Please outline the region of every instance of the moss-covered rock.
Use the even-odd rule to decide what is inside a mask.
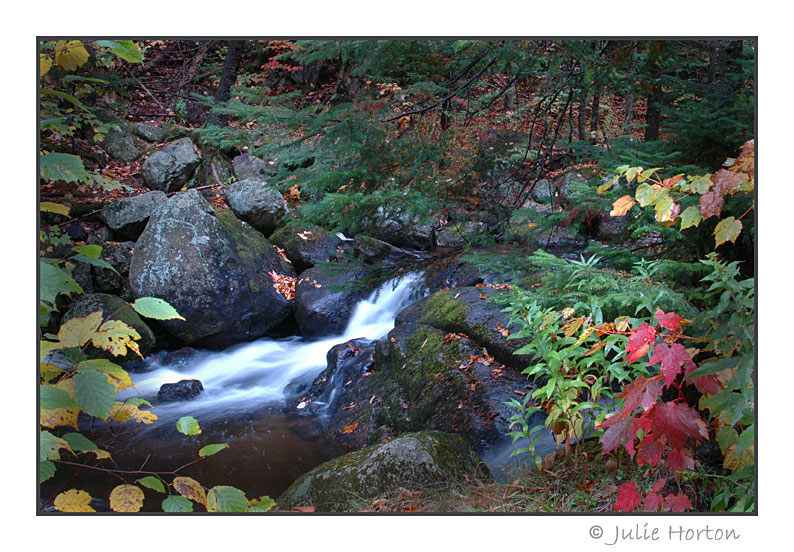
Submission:
[[[101,311],[104,319],[111,315],[113,320],[119,320],[136,330],[141,337],[138,342],[141,355],[145,356],[151,352],[155,345],[155,335],[149,327],[140,317],[135,310],[119,297],[102,293],[81,295],[72,305],[62,319],[62,323],[74,318],[84,317],[94,312]],[[89,345],[86,354],[91,358],[105,358],[118,361],[119,359],[107,352]],[[129,360],[135,355],[131,352]]]
[[[434,431],[424,431],[417,433],[403,435],[380,445],[366,448],[343,456],[321,465],[297,479],[276,501],[279,509],[289,509],[299,506],[313,505],[316,511],[353,511],[361,508],[361,501],[373,499],[396,492],[400,487],[415,491],[428,486],[454,484],[455,481],[489,480],[493,477],[468,443],[461,437]]]
[[[213,210],[197,190],[190,190],[175,195],[153,215],[135,247],[130,268],[130,283],[135,297],[152,296],[161,298],[173,305],[187,321],[173,320],[163,321],[163,326],[172,334],[186,343],[219,348],[260,337],[286,319],[292,313],[292,302],[275,290],[270,271],[293,277],[293,272],[263,235],[239,220],[228,209]]]

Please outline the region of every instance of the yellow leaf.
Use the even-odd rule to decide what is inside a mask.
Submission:
[[[48,212],[69,216],[70,209],[68,206],[59,204],[52,202],[40,202],[40,211],[44,212]]]
[[[741,470],[754,462],[754,445],[751,445],[737,456],[733,455],[738,444],[734,443],[727,448],[724,455],[724,463],[723,468],[735,472]]]
[[[116,402],[111,411],[110,416],[112,419],[121,423],[128,421],[129,419],[133,419],[138,422],[146,424],[150,424],[157,420],[156,414],[145,410],[141,410],[136,406],[119,402]]]
[[[55,365],[46,363],[40,363],[40,374],[43,381],[48,382],[52,380],[55,377],[64,373],[64,369]]]
[[[74,407],[70,408],[60,408],[52,410],[46,410],[40,409],[40,424],[45,427],[50,428],[54,428],[60,426],[71,426],[79,430],[78,425],[78,416],[81,409],[78,407]]]
[[[115,356],[125,356],[128,348],[132,350],[142,358],[137,345],[132,339],[140,339],[140,335],[137,331],[126,324],[118,320],[107,320],[91,337],[92,344],[96,347],[106,350]]]
[[[89,57],[88,53],[80,40],[74,40],[67,42],[62,40],[57,42],[55,53],[55,63],[66,70],[71,71],[80,67],[86,63]]]
[[[92,498],[87,492],[80,490],[72,489],[58,495],[54,501],[54,505],[57,510],[64,512],[94,512],[95,510],[89,506]]]
[[[53,63],[51,59],[47,56],[40,52],[40,77],[45,75],[51,68]]]
[[[140,488],[134,485],[124,484],[114,488],[110,495],[110,506],[113,511],[120,512],[139,512],[143,504],[144,494]]]
[[[42,340],[40,343],[40,362],[43,362],[44,360],[52,351],[57,350],[64,348],[63,344],[59,342],[46,341]]]
[[[177,492],[184,497],[206,506],[207,502],[206,492],[199,482],[189,477],[180,476],[174,478],[172,485]]]
[[[630,195],[625,195],[613,202],[613,208],[610,212],[610,216],[615,217],[623,216],[633,207],[636,202]]]
[[[85,317],[72,319],[61,325],[58,334],[59,341],[63,347],[81,347],[90,341],[102,322],[103,316],[102,311],[97,311],[90,314]]]

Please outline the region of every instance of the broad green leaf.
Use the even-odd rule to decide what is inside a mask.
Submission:
[[[65,82],[79,81],[82,82],[90,82],[92,83],[109,85],[111,83],[104,79],[83,76],[81,75],[65,75],[62,80]]]
[[[58,334],[59,342],[65,347],[82,347],[91,340],[95,333],[102,323],[103,315],[102,311],[96,311],[84,317],[76,318],[71,319],[61,325]]]
[[[755,433],[754,429],[754,424],[751,424],[744,429],[740,435],[738,440],[736,449],[734,452],[735,455],[739,455],[743,453],[746,449],[754,444]]]
[[[643,170],[643,168],[641,167],[631,167],[626,170],[625,176],[629,184],[630,183],[631,183],[635,176]]]
[[[681,228],[682,230],[687,228],[693,226],[697,227],[702,220],[702,216],[698,207],[694,206],[691,206],[685,209],[681,215]]]
[[[98,40],[95,44],[110,48],[113,53],[126,61],[133,63],[141,63],[143,60],[143,55],[136,44],[130,40],[115,41],[107,40]]]
[[[637,183],[641,183],[647,180],[653,176],[655,172],[662,168],[649,168],[651,169],[646,169],[639,174],[637,178]]]
[[[729,446],[737,443],[739,438],[738,434],[733,427],[727,426],[721,429],[716,435],[717,441],[723,453],[727,450]]]
[[[185,319],[167,302],[159,298],[153,297],[142,297],[137,299],[132,303],[132,307],[142,316],[149,318],[160,320],[179,319],[185,321]]]
[[[72,95],[61,91],[49,89],[40,89],[41,94],[54,96],[62,99],[68,102],[82,110],[87,112],[91,112],[82,102]]]
[[[199,457],[206,457],[211,456],[224,449],[229,448],[228,444],[215,444],[207,445],[203,447],[199,450]]]
[[[189,500],[181,496],[172,495],[162,501],[162,508],[164,512],[193,512],[193,503]]]
[[[98,450],[97,445],[80,433],[72,432],[70,433],[64,434],[63,438],[70,446],[73,450],[83,452]]]
[[[264,496],[257,500],[252,500],[248,502],[249,511],[254,512],[266,512],[273,508],[277,503],[268,496]]]
[[[162,481],[156,477],[151,475],[139,479],[135,482],[143,486],[151,489],[161,493],[166,493],[165,487]]]
[[[710,173],[705,175],[696,177],[695,179],[691,181],[690,188],[693,192],[701,195],[707,193],[712,185],[711,175]]]
[[[109,497],[111,510],[118,512],[139,512],[143,504],[144,496],[143,491],[137,486],[129,484],[124,484],[116,487],[112,490]]]
[[[207,512],[244,512],[248,511],[248,501],[244,493],[233,486],[214,486],[207,495]]]
[[[61,40],[56,43],[55,52],[55,61],[57,65],[68,71],[76,70],[87,62],[89,55],[87,51],[80,40],[72,40],[68,42]]]
[[[182,496],[206,506],[207,504],[207,495],[200,483],[193,478],[182,476],[173,478],[172,485]]]
[[[147,406],[152,407],[152,405],[149,401],[139,398],[135,397],[127,400],[126,403],[134,406],[139,407],[142,405],[146,405]]]
[[[619,178],[619,175],[616,175],[608,181],[597,188],[596,193],[601,194],[605,192],[614,186],[617,182]]]
[[[102,419],[106,419],[109,415],[111,410],[114,405],[115,390],[113,385],[108,382],[108,376],[101,372],[90,370],[79,372],[73,379],[75,388],[75,399],[78,405],[86,412],[90,415]]]
[[[84,245],[72,248],[75,252],[94,259],[98,259],[102,251],[102,247],[98,245]]]
[[[47,74],[51,68],[53,64],[53,62],[51,58],[40,52],[40,66],[39,68],[40,72],[39,76],[41,77]]]
[[[638,186],[635,192],[635,197],[642,207],[646,207],[652,203],[655,195],[655,192],[651,186],[643,183]]]
[[[79,157],[74,155],[61,153],[50,153],[40,157],[40,172],[41,178],[51,181],[80,182],[86,179],[87,173],[82,161]]]
[[[80,254],[72,256],[69,260],[78,261],[110,270],[116,274],[120,275],[116,269],[110,264],[106,261],[102,259],[96,259]]]
[[[45,430],[40,432],[40,461],[51,460],[56,460],[60,458],[60,449],[64,448],[71,451],[69,444],[63,439],[57,437],[51,433]]]
[[[64,390],[51,385],[40,385],[40,399],[39,403],[41,409],[50,410],[61,408],[71,408],[77,406],[73,398]]]
[[[49,460],[40,461],[39,478],[41,484],[46,481],[52,477],[55,473],[56,469],[55,464]]]
[[[92,512],[96,511],[90,505],[92,498],[87,492],[75,489],[71,489],[63,493],[61,493],[54,499],[54,507],[58,510],[64,512]]]
[[[82,361],[78,366],[78,370],[97,370],[102,372],[111,377],[111,384],[113,384],[117,391],[125,389],[128,387],[134,387],[128,372],[116,364],[106,359],[93,359]]]
[[[83,291],[77,282],[68,273],[61,269],[43,261],[40,261],[39,269],[40,281],[40,300],[45,303],[53,305],[58,294],[62,293],[68,295],[72,293],[82,293]]]
[[[724,219],[719,222],[714,230],[714,234],[716,237],[716,247],[727,241],[735,242],[742,230],[742,224],[740,220],[738,220],[731,216]]]
[[[40,202],[40,211],[54,213],[63,215],[68,217],[70,212],[69,206],[64,205],[51,202]]]
[[[194,417],[186,416],[179,419],[176,424],[178,431],[186,435],[196,435],[202,433],[197,420]]]

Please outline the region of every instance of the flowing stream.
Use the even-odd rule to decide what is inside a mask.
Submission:
[[[197,479],[206,487],[222,484],[237,486],[251,498],[266,494],[275,498],[299,476],[314,467],[344,453],[339,447],[323,437],[312,417],[284,414],[283,407],[291,385],[310,382],[326,368],[326,352],[333,346],[355,338],[377,339],[386,335],[393,327],[397,312],[419,296],[417,275],[408,275],[383,286],[357,305],[345,330],[341,335],[315,340],[292,337],[278,339],[264,338],[223,351],[200,351],[186,362],[162,366],[163,353],[147,358],[145,370],[131,374],[135,388],[120,392],[117,401],[139,396],[155,404],[151,409],[159,418],[153,425],[125,424],[120,431],[115,427],[93,428],[110,441],[116,469],[147,472],[171,471],[198,458],[198,450],[207,444],[227,443],[230,447],[179,472]],[[158,403],[156,397],[161,384],[196,378],[202,382],[205,390],[195,400]],[[107,496],[110,489],[121,482],[115,477],[96,472],[79,479],[77,486],[95,496]],[[69,471],[59,467],[58,476],[43,486],[42,500],[68,487]],[[194,416],[203,430],[197,436],[186,436],[177,432],[175,423],[181,416]],[[147,490],[144,510],[159,511],[163,495]],[[89,436],[91,428],[80,429]]]

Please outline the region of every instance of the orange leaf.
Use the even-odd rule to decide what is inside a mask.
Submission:
[[[610,216],[615,217],[623,216],[635,205],[636,201],[629,195],[625,195],[613,202],[613,208],[610,212]]]
[[[355,422],[354,423],[344,427],[342,431],[343,434],[350,434],[354,432],[357,428],[359,423]]]

